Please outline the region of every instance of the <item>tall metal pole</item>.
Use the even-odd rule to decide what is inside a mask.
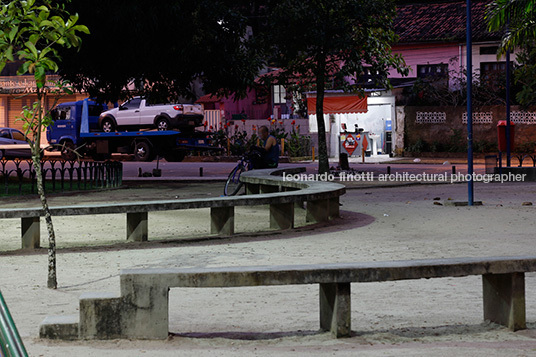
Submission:
[[[511,130],[510,111],[511,111],[510,104],[510,78],[511,74],[510,67],[510,52],[509,49],[506,53],[506,145],[507,167],[511,167],[511,145],[510,134]],[[507,23],[507,32],[509,25],[509,17]]]
[[[473,149],[472,110],[472,43],[471,36],[472,38],[471,21],[471,0],[467,0],[466,5],[467,20],[466,27],[466,39],[467,61],[467,128],[468,134],[467,138],[468,144],[468,174],[469,178],[468,183],[468,205],[473,207],[474,199],[473,192],[474,194],[473,175]]]

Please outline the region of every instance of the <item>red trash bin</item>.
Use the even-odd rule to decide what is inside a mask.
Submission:
[[[507,121],[506,120],[502,120],[497,123],[498,142],[498,148],[500,152],[506,152],[507,150],[506,135],[506,131]],[[512,122],[510,122],[510,151],[513,152],[515,147],[515,140],[514,142],[515,134],[515,124]]]

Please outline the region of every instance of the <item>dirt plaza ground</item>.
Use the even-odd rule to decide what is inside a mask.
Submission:
[[[380,187],[373,184],[349,183],[347,193],[341,200],[341,218],[324,225],[304,227],[304,212],[297,211],[297,230],[270,233],[267,207],[238,208],[236,212],[236,237],[216,238],[209,235],[208,209],[149,213],[149,243],[124,244],[125,220],[123,215],[55,217],[58,243],[58,290],[46,289],[46,249],[36,252],[20,251],[20,220],[1,220],[0,287],[31,356],[285,356],[304,355],[327,356],[536,356],[536,273],[526,275],[527,330],[512,332],[500,326],[483,321],[481,277],[452,278],[352,285],[352,323],[353,337],[335,340],[326,333],[319,332],[318,285],[215,289],[171,289],[170,294],[170,337],[165,341],[47,341],[38,339],[38,324],[48,315],[77,314],[79,294],[91,291],[118,292],[120,269],[150,267],[202,267],[376,261],[458,257],[536,255],[535,237],[536,219],[536,198],[536,183],[475,183],[475,199],[484,202],[481,207],[456,207],[437,204],[453,200],[467,200],[467,186],[463,184],[445,184]],[[52,196],[52,204],[219,196],[221,192],[221,182],[161,183],[139,185],[103,192]],[[36,201],[10,199],[3,202],[3,207],[35,206]],[[42,226],[42,246],[46,246],[46,235]]]

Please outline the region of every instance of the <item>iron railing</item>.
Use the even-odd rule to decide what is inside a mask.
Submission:
[[[24,357],[28,356],[27,352],[11,315],[0,290],[0,356],[4,357]]]
[[[66,190],[82,190],[118,187],[122,185],[122,163],[115,161],[98,162],[92,161],[74,161],[52,160],[42,160],[41,163],[44,186],[46,192],[62,192]],[[3,183],[3,194],[17,194],[21,195],[27,193],[33,194],[37,193],[37,181],[33,161],[31,160],[6,160],[5,158],[0,161],[0,189]]]

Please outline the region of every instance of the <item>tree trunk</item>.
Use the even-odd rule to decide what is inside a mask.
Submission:
[[[317,61],[317,72],[316,79],[317,85],[316,108],[316,114],[318,130],[318,153],[319,161],[318,174],[329,173],[329,165],[327,149],[326,131],[324,119],[323,105],[324,101],[325,80],[326,60],[324,55],[319,55]]]
[[[48,239],[49,243],[48,250],[48,270],[47,287],[51,289],[57,289],[56,260],[56,249],[55,234],[51,215],[44,189],[44,184],[41,165],[41,153],[40,144],[42,123],[43,109],[42,105],[43,103],[42,93],[38,90],[37,94],[38,98],[38,104],[37,123],[34,132],[33,144],[31,144],[32,154],[32,158],[36,174],[37,182],[37,189],[45,216],[45,220],[48,233]]]

